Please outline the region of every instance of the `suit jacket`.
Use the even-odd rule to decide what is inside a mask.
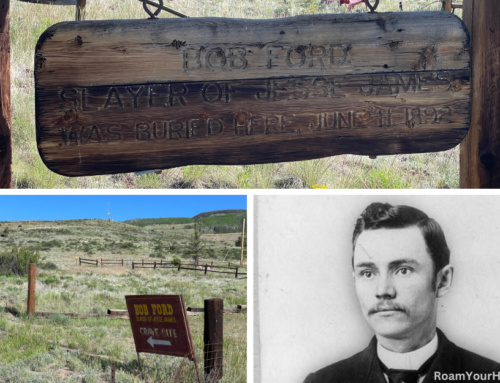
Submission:
[[[500,381],[500,364],[461,348],[449,341],[441,331],[437,328],[438,338],[438,349],[434,360],[423,382],[424,383],[451,381],[448,374],[454,374],[454,379],[463,382],[494,381]],[[307,376],[303,383],[387,383],[382,371],[377,355],[377,342],[375,336],[367,348],[361,352],[347,359],[335,363]],[[474,379],[474,374],[491,374],[496,372],[496,376],[481,375],[482,379]],[[460,380],[455,374],[463,374]],[[448,379],[442,378],[443,374],[447,375]],[[441,373],[441,380],[436,374]],[[469,377],[467,373],[473,373]]]

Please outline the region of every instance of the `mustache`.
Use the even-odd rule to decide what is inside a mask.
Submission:
[[[380,302],[368,311],[368,315],[372,315],[378,313],[378,312],[391,311],[399,311],[408,314],[408,310],[403,306],[393,302]]]

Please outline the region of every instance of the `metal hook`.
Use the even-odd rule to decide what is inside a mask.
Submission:
[[[370,12],[374,12],[378,6],[379,2],[379,0],[375,0],[375,4],[373,6],[371,5],[369,0],[365,0],[366,5],[367,5],[370,10]]]
[[[159,0],[160,5],[154,13],[150,11],[145,0],[143,0],[143,7],[145,11],[149,14],[151,20],[152,19],[156,19],[160,12],[161,12],[163,5],[164,5],[163,0]]]

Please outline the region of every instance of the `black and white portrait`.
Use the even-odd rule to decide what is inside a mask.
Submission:
[[[255,200],[255,340],[255,382],[356,383],[422,383],[446,381],[500,381],[500,224],[500,196],[427,195],[411,196],[397,195],[317,196],[258,196]]]

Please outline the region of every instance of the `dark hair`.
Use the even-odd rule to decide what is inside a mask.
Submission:
[[[440,226],[434,219],[430,218],[422,211],[412,207],[404,205],[393,206],[386,203],[372,203],[362,212],[361,216],[357,219],[352,240],[354,250],[359,235],[365,230],[374,230],[384,228],[405,228],[415,226],[419,228],[426,243],[428,252],[433,261],[435,274],[449,263],[450,253],[444,234]]]

